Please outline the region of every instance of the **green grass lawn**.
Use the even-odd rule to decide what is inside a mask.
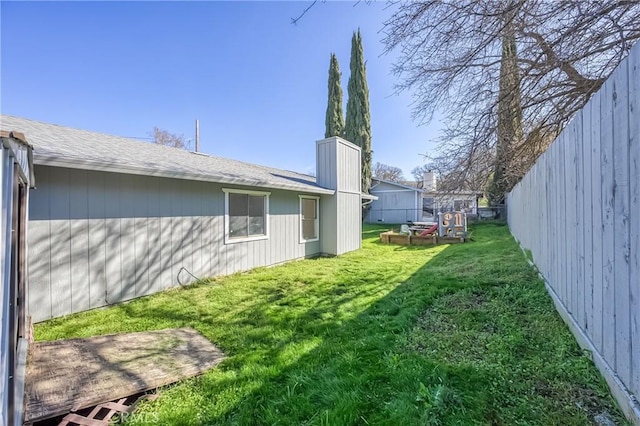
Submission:
[[[162,389],[158,400],[143,405],[132,424],[157,419],[160,424],[403,425],[501,425],[530,424],[583,425],[593,423],[593,416],[607,411],[620,425],[625,423],[595,368],[561,321],[544,287],[503,224],[476,225],[471,243],[422,248],[379,244],[378,233],[388,228],[369,226],[363,234],[363,249],[339,257],[300,261],[216,279],[110,307],[37,324],[35,332],[38,341],[120,332],[191,326],[220,347],[229,357],[219,367],[202,376]]]

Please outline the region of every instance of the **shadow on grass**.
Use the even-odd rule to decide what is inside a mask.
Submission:
[[[561,322],[534,271],[527,265],[507,229],[500,224],[484,224],[475,228],[475,243],[432,247],[397,247],[375,244],[379,229],[365,229],[365,250],[335,259],[319,259],[302,264],[262,270],[240,276],[244,286],[239,293],[223,279],[107,309],[105,321],[120,320],[106,328],[123,330],[191,326],[221,347],[229,357],[220,367],[202,376],[165,389],[158,400],[142,408],[156,413],[163,424],[517,424],[585,424],[595,412],[608,411],[617,414],[597,373]],[[104,330],[91,313],[52,323],[47,338],[56,332],[66,335]]]

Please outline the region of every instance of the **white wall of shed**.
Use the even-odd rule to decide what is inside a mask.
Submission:
[[[12,188],[13,184],[13,171],[11,158],[9,154],[9,150],[0,144],[0,148],[2,153],[0,161],[0,175],[1,179],[0,186],[1,207],[2,215],[0,219],[0,239],[1,243],[0,248],[0,280],[2,287],[0,294],[0,308],[2,316],[0,323],[2,338],[0,343],[0,424],[5,425],[8,421],[8,417],[9,363],[9,353],[12,349],[9,345],[9,297],[10,293],[11,233],[12,202],[13,194]]]

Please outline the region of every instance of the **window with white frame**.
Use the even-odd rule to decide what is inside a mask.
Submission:
[[[304,196],[300,196],[300,238],[301,242],[308,242],[317,241],[319,238],[319,197]]]
[[[471,211],[471,200],[465,199],[467,200],[454,200],[454,211],[463,211],[467,212]]]
[[[269,192],[253,191],[230,189],[222,189],[225,193],[225,242],[227,243],[260,239],[268,238]]]

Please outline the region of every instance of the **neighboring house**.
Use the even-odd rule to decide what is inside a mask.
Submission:
[[[405,223],[408,221],[418,221],[422,220],[422,190],[417,188],[406,185],[400,183],[373,178],[370,193],[379,198],[371,202],[370,207],[367,211],[366,222],[371,223],[383,222],[386,223]]]
[[[8,131],[3,127],[0,133],[1,160],[0,165],[0,191],[2,216],[0,218],[1,251],[0,266],[0,307],[2,311],[1,324],[0,359],[0,425],[22,425],[22,407],[28,338],[28,314],[25,302],[26,282],[26,251],[27,215],[29,188],[33,183],[33,169],[31,161],[31,147],[26,143],[24,135]]]
[[[119,137],[70,128],[9,116],[0,116],[3,127],[23,132],[34,147],[34,162],[39,186],[30,193],[28,307],[35,322],[127,300],[193,281],[197,277],[218,276],[307,257],[340,254],[360,248],[361,242],[360,148],[335,136],[316,143],[317,178],[306,175]]]
[[[453,211],[465,212],[469,215],[477,215],[478,211],[478,199],[482,197],[481,193],[466,190],[442,191],[437,191],[437,180],[434,172],[430,171],[424,173],[422,188],[424,189],[422,202],[424,220],[430,220],[434,218],[438,212]]]
[[[370,194],[377,196],[378,200],[372,202],[367,214],[366,221],[370,223],[382,222],[391,223],[405,223],[409,221],[435,221],[438,212],[451,211],[463,211],[471,215],[477,214],[478,200],[482,195],[476,192],[463,190],[451,191],[438,191],[435,172],[425,172],[423,182],[404,182],[400,183],[376,179],[372,179],[373,183]]]

